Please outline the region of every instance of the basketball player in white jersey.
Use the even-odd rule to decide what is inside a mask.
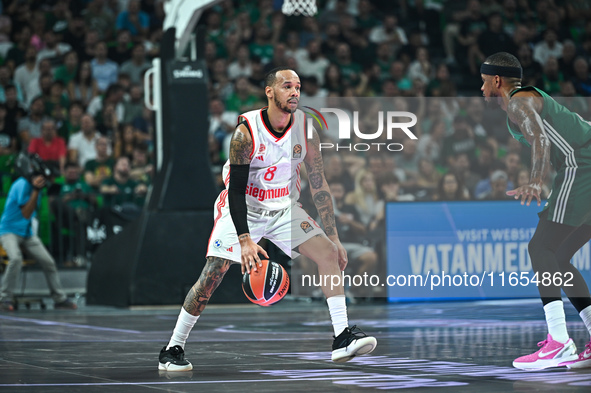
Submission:
[[[306,141],[304,113],[297,109],[301,86],[299,76],[291,69],[279,68],[267,74],[265,91],[268,101],[268,107],[242,114],[231,141],[229,159],[224,167],[223,176],[226,187],[216,200],[214,227],[209,240],[206,264],[199,278],[186,297],[170,341],[160,352],[158,369],[170,371],[192,371],[192,364],[184,358],[184,347],[188,335],[232,263],[241,263],[242,273],[263,267],[257,254],[268,255],[257,243],[262,237],[267,238],[293,258],[301,253],[317,263],[320,276],[340,276],[347,263],[347,255],[337,235],[331,195],[324,174],[323,163],[319,147],[319,137],[315,130],[312,139]],[[367,336],[355,326],[349,328],[343,287],[322,286],[326,298],[334,330],[334,340],[332,348],[332,361],[345,362],[356,356],[372,352],[377,344],[376,338]],[[300,169],[302,161],[306,165],[312,196],[323,223],[325,231],[297,204],[300,192]]]

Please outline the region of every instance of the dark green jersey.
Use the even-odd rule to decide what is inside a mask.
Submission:
[[[548,136],[551,142],[551,153],[550,160],[554,168],[558,171],[564,164],[568,167],[576,167],[575,151],[588,146],[588,144],[591,139],[591,124],[583,119],[578,114],[571,111],[557,102],[550,96],[541,90],[531,86],[526,86],[518,89],[511,92],[511,96],[520,91],[529,90],[534,90],[540,94],[543,98],[543,108],[540,114],[544,125],[544,130]],[[526,146],[530,146],[518,127],[507,118],[507,125],[512,136]]]

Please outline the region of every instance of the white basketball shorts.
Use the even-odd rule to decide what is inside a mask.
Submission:
[[[299,254],[292,250],[314,236],[321,235],[326,236],[324,232],[320,227],[298,203],[285,209],[274,212],[264,211],[253,211],[249,206],[247,215],[248,225],[251,237],[256,244],[262,238],[266,238],[272,242],[291,258],[296,258]],[[241,259],[241,249],[235,228],[230,213],[228,202],[227,190],[224,190],[218,197],[215,204],[214,219],[214,226],[208,244],[207,257],[214,256],[240,263]]]

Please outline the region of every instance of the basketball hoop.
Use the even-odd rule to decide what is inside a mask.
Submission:
[[[314,16],[317,12],[316,0],[284,0],[282,7],[282,12],[286,15],[300,15],[310,17]]]

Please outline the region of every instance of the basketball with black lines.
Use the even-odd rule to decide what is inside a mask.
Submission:
[[[287,294],[290,283],[289,277],[285,269],[278,263],[266,260],[262,260],[263,268],[257,267],[257,272],[251,267],[251,273],[246,272],[243,276],[242,287],[247,298],[252,302],[261,306],[269,306],[281,300]]]

